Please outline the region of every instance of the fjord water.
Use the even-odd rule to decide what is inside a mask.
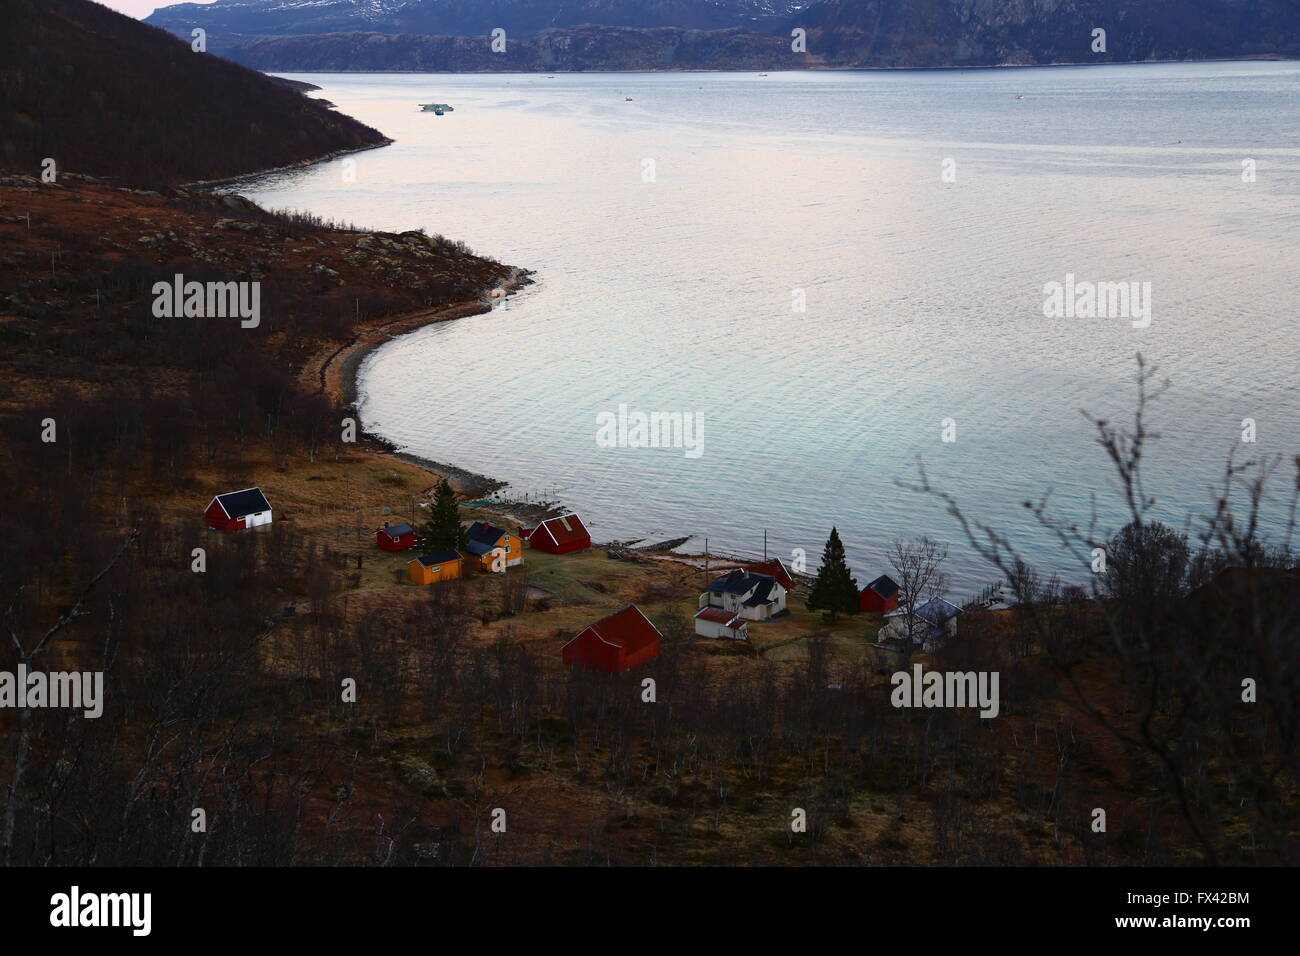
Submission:
[[[1086,524],[1094,506],[1105,528],[1125,520],[1113,473],[1082,410],[1116,421],[1132,416],[1137,352],[1172,382],[1147,413],[1156,432],[1145,466],[1159,516],[1181,527],[1208,506],[1230,451],[1240,460],[1300,451],[1300,62],[1249,62],[921,72],[555,75],[300,75],[342,110],[392,135],[394,145],[343,159],[245,181],[237,189],[257,201],[396,232],[419,227],[465,241],[479,253],[537,271],[537,284],[488,314],[426,328],[386,344],[363,363],[359,401],[365,426],[413,453],[510,481],[518,492],[551,490],[585,516],[597,540],[707,535],[711,549],[755,553],[766,528],[770,554],[804,549],[814,567],[831,524],[839,526],[860,584],[887,569],[883,549],[893,537],[928,533],[951,543],[955,598],[993,579],[937,500],[900,487],[923,464],[932,482],[1008,535],[1040,567],[1076,579],[1085,571],[1022,506],[1050,489],[1053,512]],[[1045,318],[1043,286],[1070,274],[1078,281],[1151,283],[1151,323],[1140,329],[1128,318]],[[597,415],[628,410],[700,414],[704,450],[598,447]],[[1280,530],[1290,474],[1279,474],[1267,527]],[[1245,418],[1255,419],[1258,443],[1239,447]],[[430,100],[455,106],[445,117],[417,110]],[[1255,161],[1255,181],[1242,180],[1245,159]],[[957,440],[941,440],[947,418]]]

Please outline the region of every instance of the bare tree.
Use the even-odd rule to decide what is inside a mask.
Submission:
[[[1201,551],[1191,568],[1185,536],[1147,518],[1157,500],[1143,488],[1141,467],[1152,432],[1144,421],[1147,404],[1163,390],[1148,388],[1155,372],[1138,356],[1136,409],[1132,425],[1118,425],[1087,414],[1117,475],[1129,524],[1109,539],[1099,532],[1096,506],[1086,528],[1053,516],[1047,498],[1023,503],[1046,530],[1055,535],[1074,567],[1086,567],[1099,549],[1111,558],[1109,571],[1094,576],[1090,606],[1061,607],[1056,586],[1043,587],[1006,534],[969,516],[951,494],[933,486],[922,467],[918,482],[903,485],[943,501],[975,551],[1005,575],[1017,600],[1017,627],[1032,628],[1061,682],[1061,699],[1093,721],[1132,753],[1131,772],[1146,779],[1154,796],[1149,810],[1154,819],[1166,794],[1210,864],[1295,860],[1294,799],[1277,781],[1300,766],[1299,658],[1294,651],[1300,611],[1290,579],[1297,499],[1300,495],[1300,455],[1280,544],[1267,542],[1260,531],[1264,486],[1279,461],[1229,462],[1211,514],[1202,516]],[[1258,674],[1275,689],[1243,708],[1242,677]],[[1225,775],[1224,792],[1205,785],[1211,772]],[[1244,482],[1245,506],[1235,507],[1234,486]],[[1116,708],[1105,699],[1117,690],[1124,694],[1125,706]],[[1102,664],[1102,681],[1084,665],[1089,658]],[[1233,834],[1228,824],[1248,831],[1249,840]],[[1159,613],[1133,612],[1158,607]]]
[[[9,636],[19,667],[31,668],[38,657],[65,627],[91,613],[83,608],[96,585],[107,575],[139,537],[140,531],[136,528],[130,532],[116,552],[102,569],[90,579],[71,608],[59,617],[33,645],[28,647],[19,635],[13,623],[15,605],[22,588],[8,607],[6,614]],[[23,793],[24,779],[31,748],[31,715],[28,707],[20,707],[18,711],[19,732],[14,761],[14,767],[9,786],[3,818],[0,824],[0,861],[7,866],[11,861],[17,807]]]
[[[895,539],[886,555],[896,573],[899,587],[899,606],[904,612],[903,619],[906,637],[906,654],[912,653],[914,639],[919,629],[917,608],[929,599],[942,596],[947,586],[947,578],[941,567],[947,556],[947,547],[926,535],[914,540]]]

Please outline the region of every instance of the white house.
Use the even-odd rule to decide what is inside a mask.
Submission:
[[[746,620],[755,621],[768,620],[786,611],[787,590],[772,576],[753,572],[745,569],[736,569],[710,583],[707,590],[700,595],[698,607],[703,608],[719,608],[737,615]]]
[[[697,635],[708,637],[748,640],[747,623],[739,614],[716,607],[704,607],[695,614],[695,631]]]
[[[911,640],[914,645],[921,645],[922,650],[928,652],[936,650],[957,633],[957,616],[962,612],[961,608],[937,596],[916,606],[913,617]],[[884,614],[889,623],[879,632],[880,639],[906,640],[908,636],[908,613],[904,606]]]

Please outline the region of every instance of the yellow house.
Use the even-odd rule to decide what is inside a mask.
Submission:
[[[477,560],[482,571],[503,572],[506,568],[523,564],[522,541],[518,535],[480,521],[472,523],[468,530],[468,543],[466,548],[472,556],[471,560]]]
[[[449,550],[418,557],[408,562],[408,575],[415,584],[431,584],[439,581],[460,578],[462,574],[463,558],[458,552]]]

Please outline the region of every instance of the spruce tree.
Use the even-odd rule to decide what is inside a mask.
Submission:
[[[425,545],[430,551],[451,550],[459,551],[464,549],[467,542],[467,533],[460,523],[459,511],[454,491],[444,477],[440,482],[436,489],[429,519],[424,528]]]
[[[807,609],[824,611],[832,622],[840,612],[852,614],[859,610],[859,589],[846,561],[845,552],[837,530],[834,526],[823,550],[820,567],[814,584],[807,600]]]

